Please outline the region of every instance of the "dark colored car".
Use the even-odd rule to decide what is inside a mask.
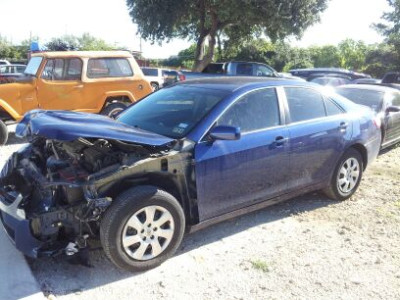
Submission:
[[[100,238],[105,253],[116,266],[132,271],[144,270],[157,266],[173,254],[180,244],[186,229],[190,231],[312,191],[323,190],[331,199],[344,200],[353,195],[359,185],[364,169],[378,154],[380,143],[380,131],[375,124],[373,112],[337,95],[325,95],[320,87],[305,82],[275,79],[265,80],[238,77],[187,81],[159,90],[121,112],[116,121],[104,116],[63,111],[32,111],[17,125],[16,134],[28,138],[30,144],[12,155],[3,168],[0,178],[0,216],[6,230],[18,249],[28,256],[37,257],[62,254],[73,255],[86,248],[88,238]]]
[[[313,79],[308,79],[309,82],[312,82],[320,85],[327,86],[331,86],[333,87],[348,84],[352,81],[348,78],[340,76],[331,76],[327,75],[325,76],[318,76],[311,78]]]
[[[297,76],[308,80],[312,76],[323,76],[328,74],[330,75],[334,74],[348,77],[352,80],[363,78],[371,78],[371,76],[367,74],[350,71],[345,69],[337,68],[308,68],[304,69],[293,69],[289,71],[293,76]]]
[[[205,67],[205,69],[201,72],[183,72],[187,79],[193,79],[209,77],[234,76],[246,76],[269,77],[281,77],[273,68],[268,65],[261,63],[256,62],[234,61],[218,63],[211,63]]]
[[[169,70],[164,73],[164,87],[167,86],[186,80],[186,76],[180,71],[176,70]]]
[[[389,72],[385,74],[381,81],[383,83],[389,83],[400,84],[400,72]]]
[[[387,87],[376,85],[347,85],[335,89],[336,92],[341,95],[358,104],[370,107],[378,116],[381,122],[382,139],[381,146],[383,148],[390,146],[400,141],[400,91]]]

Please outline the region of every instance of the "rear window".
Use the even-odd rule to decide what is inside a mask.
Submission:
[[[362,89],[346,88],[337,88],[336,91],[338,94],[348,99],[357,104],[367,106],[371,108],[376,111],[380,111],[383,101],[384,96],[384,92],[379,91]]]
[[[143,74],[146,76],[158,76],[158,69],[154,68],[142,68]]]
[[[326,116],[324,101],[322,95],[318,92],[314,90],[306,88],[294,87],[286,87],[285,91],[288,103],[291,121],[293,122],[297,122],[309,120],[319,118]]]
[[[97,78],[118,77],[128,77],[134,75],[130,65],[128,59],[124,58],[96,58],[94,59],[89,59],[88,65],[88,69],[87,74],[88,78]]]

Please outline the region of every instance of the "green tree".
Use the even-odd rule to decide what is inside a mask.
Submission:
[[[374,24],[376,30],[386,37],[384,42],[393,47],[396,64],[398,70],[400,67],[400,0],[387,0],[388,4],[393,9],[389,12],[385,12],[382,17],[385,23]]]
[[[117,46],[106,43],[103,39],[97,38],[93,36],[88,33],[85,33],[80,36],[68,35],[60,36],[62,37],[53,38],[45,45],[48,50],[55,51],[72,51],[76,50],[85,51],[110,50],[114,50]]]
[[[367,47],[365,43],[361,41],[357,41],[350,39],[346,39],[339,43],[338,47],[340,67],[347,69],[356,70],[362,70],[365,66],[365,62]]]
[[[218,35],[225,34],[229,38],[236,35],[249,36],[257,32],[262,33],[274,40],[281,39],[289,35],[301,36],[305,29],[319,20],[319,15],[326,7],[327,0],[304,0],[300,1],[284,0],[278,2],[273,0],[164,0],[127,0],[128,9],[133,22],[138,25],[138,33],[145,39],[154,42],[161,42],[175,37],[188,38],[196,42],[196,47],[193,70],[200,71],[213,59]],[[206,50],[207,41],[209,46]]]
[[[114,45],[109,44],[102,39],[92,36],[88,33],[84,33],[82,36],[77,38],[77,41],[79,50],[89,51],[102,50],[112,50],[116,48],[116,46]]]
[[[308,48],[314,67],[339,67],[340,65],[340,55],[337,47],[333,45],[326,45],[324,46],[312,46]]]

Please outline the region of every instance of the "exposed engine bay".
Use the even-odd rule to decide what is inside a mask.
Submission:
[[[25,220],[29,220],[29,229],[31,233],[38,242],[38,246],[33,253],[27,254],[35,257],[62,254],[72,255],[87,247],[87,240],[98,235],[100,218],[102,214],[112,202],[113,196],[127,181],[131,184],[143,180],[143,174],[149,171],[154,172],[168,172],[168,159],[164,158],[172,155],[177,152],[171,149],[171,145],[154,147],[122,142],[118,140],[94,139],[79,138],[73,141],[63,141],[51,140],[38,137],[27,146],[13,154],[0,174],[0,200],[10,206],[15,205],[18,213]],[[5,225],[6,229],[11,237],[15,234],[12,230]]]

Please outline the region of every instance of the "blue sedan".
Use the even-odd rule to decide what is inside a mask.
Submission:
[[[193,231],[216,222],[261,208],[311,191],[322,190],[333,200],[344,200],[352,196],[360,183],[364,169],[376,158],[380,147],[381,132],[374,113],[368,108],[357,105],[338,95],[325,94],[321,88],[311,83],[281,79],[233,78],[226,77],[182,82],[153,93],[120,113],[116,121],[103,116],[59,111],[33,111],[27,114],[17,127],[16,133],[27,138],[31,143],[11,157],[0,174],[0,210],[2,223],[18,249],[29,256],[77,255],[88,246],[87,238],[100,238],[105,253],[116,266],[132,271],[144,270],[157,266],[173,254],[181,243],[185,230]]]

